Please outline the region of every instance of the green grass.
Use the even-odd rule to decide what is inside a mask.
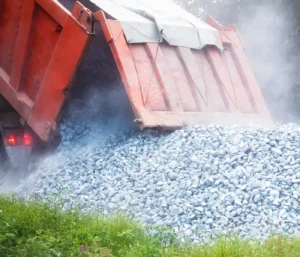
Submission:
[[[51,207],[45,203],[20,201],[15,198],[2,195],[0,199],[0,257],[24,257],[28,256],[32,257],[63,256],[69,257],[73,256],[126,257],[221,257],[300,257],[300,239],[283,237],[271,238],[264,242],[246,241],[235,238],[228,238],[222,237],[212,245],[183,245],[176,241],[175,236],[170,232],[162,230],[150,237],[140,224],[122,216],[103,217],[95,215],[84,215],[75,209],[63,213],[59,204],[55,204]]]

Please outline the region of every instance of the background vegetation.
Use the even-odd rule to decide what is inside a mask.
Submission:
[[[62,211],[62,206],[58,203],[52,204],[52,207],[37,201],[22,201],[8,196],[0,195],[0,257],[33,257],[72,256],[125,257],[246,257],[298,257],[300,252],[300,240],[286,237],[273,237],[264,242],[241,240],[234,237],[230,238],[220,237],[218,241],[211,245],[193,245],[189,243],[184,244],[176,240],[176,236],[166,229],[157,229],[155,233],[148,233],[140,224],[125,217],[119,216],[105,217],[94,215],[84,215],[76,210]]]

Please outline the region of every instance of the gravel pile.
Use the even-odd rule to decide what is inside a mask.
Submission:
[[[80,203],[84,211],[100,210],[106,213],[117,211],[129,213],[145,224],[165,225],[170,226],[176,233],[180,233],[196,241],[205,237],[235,232],[244,237],[264,238],[271,233],[287,233],[291,235],[299,235],[300,221],[300,128],[295,125],[288,125],[269,127],[244,127],[200,126],[190,127],[170,133],[151,132],[132,130],[118,132],[112,131],[104,137],[86,133],[91,127],[84,129],[66,121],[61,127],[64,137],[63,144],[57,154],[46,159],[38,172],[18,189],[23,196],[33,193],[43,197],[59,193],[64,200],[66,209]],[[102,127],[102,131],[107,131],[111,124]],[[90,142],[85,145],[81,142]]]

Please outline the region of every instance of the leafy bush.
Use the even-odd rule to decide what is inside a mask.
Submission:
[[[0,256],[82,256],[82,252],[94,252],[100,256],[112,256],[118,254],[119,251],[128,245],[135,244],[136,240],[140,242],[147,236],[139,224],[129,220],[125,217],[121,216],[114,216],[107,218],[101,216],[83,215],[76,209],[63,212],[59,204],[55,204],[51,207],[44,203],[38,201],[30,202],[23,201],[13,197],[1,196],[0,199]]]

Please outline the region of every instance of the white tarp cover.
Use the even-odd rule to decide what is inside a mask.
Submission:
[[[181,46],[196,49],[200,49],[207,45],[214,45],[221,49],[223,48],[220,37],[219,31],[209,25],[203,21],[197,18],[174,3],[170,0],[90,0],[105,12],[114,18],[120,21],[121,24],[128,43],[162,42],[163,39],[173,46]]]

